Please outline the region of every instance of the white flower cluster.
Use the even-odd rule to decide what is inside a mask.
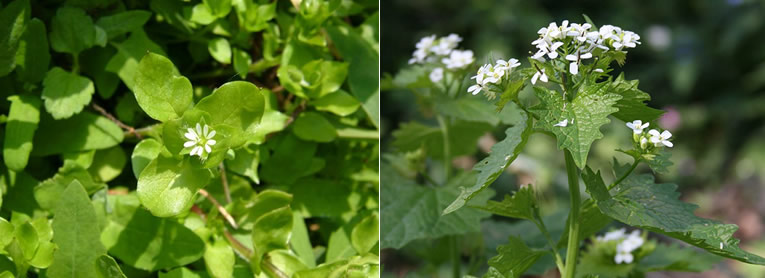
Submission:
[[[506,61],[504,60],[497,60],[495,65],[490,64],[486,64],[480,67],[476,75],[470,78],[476,80],[476,84],[469,87],[468,92],[474,95],[478,94],[482,90],[486,90],[488,94],[487,85],[490,84],[499,84],[504,76],[509,76],[513,69],[521,65],[519,61],[513,58]]]
[[[416,44],[416,48],[411,59],[409,60],[409,64],[432,62],[440,62],[444,64],[447,69],[458,69],[463,68],[469,65],[474,61],[473,52],[470,50],[459,50],[455,49],[462,40],[460,36],[456,34],[451,34],[445,37],[438,38],[434,35],[424,37]]]
[[[186,133],[183,135],[190,141],[184,142],[184,147],[187,148],[193,147],[190,153],[190,156],[198,155],[201,159],[205,153],[209,153],[213,152],[211,146],[213,146],[218,142],[212,138],[216,135],[216,131],[212,130],[206,123],[203,127],[198,123],[196,125],[196,129],[188,128]]]
[[[574,75],[578,74],[580,64],[582,60],[593,58],[593,52],[596,48],[604,51],[613,50],[620,51],[626,48],[635,48],[639,43],[640,36],[633,32],[624,30],[619,27],[608,25],[601,26],[599,30],[591,30],[594,28],[588,23],[582,24],[570,23],[565,19],[559,27],[554,21],[546,27],[541,28],[537,33],[541,36],[531,43],[539,50],[531,57],[534,59],[544,63],[546,55],[549,59],[555,59],[559,56],[559,49],[570,41],[572,47],[560,54],[566,54],[565,59],[570,62],[569,67],[569,72]],[[538,71],[531,80],[534,84],[538,78],[543,82],[547,82],[547,77],[543,71]],[[594,71],[602,71],[602,69],[597,69]]]
[[[673,143],[669,140],[672,136],[671,132],[665,130],[662,132],[657,131],[659,130],[653,129],[649,130],[646,135],[644,131],[649,125],[649,123],[644,123],[640,120],[635,120],[635,121],[626,123],[626,126],[633,130],[633,139],[637,142],[639,142],[642,149],[647,149],[649,146],[649,142],[655,147],[673,147]]]
[[[630,234],[626,234],[626,230],[623,228],[618,230],[612,231],[607,233],[603,236],[596,237],[597,241],[605,242],[610,241],[620,241],[617,245],[616,250],[616,254],[614,258],[615,263],[618,264],[626,263],[628,264],[633,262],[634,258],[632,252],[641,247],[645,242],[639,230],[633,230]]]

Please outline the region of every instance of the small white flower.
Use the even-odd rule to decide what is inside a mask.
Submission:
[[[545,70],[543,69],[540,70],[542,71],[538,71],[533,75],[531,80],[532,84],[535,84],[537,80],[541,80],[543,82],[548,82],[548,77],[545,73]]]
[[[448,55],[453,49],[457,47],[458,43],[462,41],[462,39],[459,35],[455,34],[450,34],[449,36],[440,38],[437,43],[429,49],[437,55]]]
[[[448,69],[463,68],[469,65],[474,62],[473,52],[470,50],[458,51],[460,50],[453,50],[447,58],[443,58],[442,61]]]
[[[646,122],[644,125],[641,120],[634,120],[636,121],[626,123],[626,126],[633,130],[633,133],[636,134],[642,134],[644,129],[648,127],[649,125],[650,124]]]
[[[615,263],[618,264],[626,263],[627,264],[632,263],[633,259],[634,261],[634,257],[631,253],[627,252],[617,252],[617,253],[614,258]]]
[[[479,84],[475,84],[477,85],[473,85],[468,88],[468,92],[472,94],[473,95],[477,95],[483,88],[484,87]]]
[[[441,67],[435,69],[430,73],[429,77],[430,79],[433,83],[437,83],[439,82],[443,79],[443,75],[444,71],[443,68],[439,68]]]
[[[604,71],[605,70],[601,69],[597,68],[599,69],[594,69],[594,73],[595,72],[603,73]]]
[[[668,147],[673,147],[673,143],[668,140],[673,136],[670,132],[666,130],[661,133],[654,129],[653,129],[648,132],[651,136],[650,141],[652,143],[656,146],[658,147],[662,145]]]
[[[196,125],[196,129],[188,128],[186,133],[184,135],[189,141],[185,142],[184,145],[185,148],[189,148],[193,147],[190,153],[191,156],[197,155],[201,158],[206,153],[210,154],[212,150],[211,146],[213,146],[218,142],[214,138],[217,132],[213,130],[206,124],[202,127],[198,122]]]
[[[429,53],[429,50],[433,45],[435,41],[436,37],[435,35],[425,37],[421,38],[419,42],[416,45],[416,49],[413,53],[413,57],[408,61],[409,64],[420,63],[424,61]]]
[[[615,263],[619,264],[624,263],[631,263],[634,259],[632,252],[636,250],[642,246],[645,242],[641,235],[639,230],[634,230],[628,235],[618,244],[616,249],[617,253],[614,258]]]
[[[521,65],[519,61],[514,58],[510,59],[506,61],[502,60],[501,59],[496,61],[496,64],[495,69],[497,70],[501,70],[509,72],[513,70],[512,69],[517,67]]]
[[[561,121],[560,122],[555,124],[554,126],[557,127],[566,127],[569,123],[568,119],[565,119]],[[573,124],[573,119],[571,123]]]
[[[623,228],[620,229],[608,232],[603,236],[600,236],[596,237],[596,240],[601,241],[605,241],[620,240],[624,238],[626,230]]]

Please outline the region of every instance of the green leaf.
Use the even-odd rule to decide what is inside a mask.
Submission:
[[[208,6],[203,3],[198,3],[193,7],[191,11],[191,15],[189,19],[193,22],[205,25],[208,25],[214,22],[217,18],[213,15]]]
[[[280,140],[268,162],[262,165],[260,174],[262,179],[269,182],[285,184],[291,184],[298,180],[300,177],[305,176],[312,163],[313,158],[317,148],[317,144],[312,142],[307,142],[299,139],[295,136],[287,135]]]
[[[232,5],[232,0],[203,0],[203,2],[209,9],[214,16],[220,18],[225,16],[230,12]]]
[[[17,241],[22,252],[26,260],[30,260],[33,258],[36,251],[39,245],[39,241],[37,232],[33,226],[29,222],[25,222],[17,227],[14,232],[14,236]]]
[[[307,269],[309,268],[297,257],[290,251],[281,249],[283,250],[275,250],[268,253],[269,262],[272,265],[282,273],[288,277],[292,277],[295,272]],[[277,277],[279,276],[271,267],[267,267],[263,269],[263,270],[267,277]]]
[[[111,47],[100,47],[89,49],[81,53],[82,57],[89,57],[80,61],[81,71],[92,79],[95,84],[96,92],[104,99],[108,99],[112,97],[116,91],[120,82],[119,77],[115,74],[106,70],[108,62],[116,55],[118,55],[116,49]],[[119,110],[119,104],[117,105],[117,117],[129,124],[131,121],[122,116]],[[128,95],[122,95],[119,99],[124,99],[128,98]],[[129,95],[133,102],[135,102],[133,96]]]
[[[485,207],[478,207],[480,208],[494,214],[509,217],[530,220],[534,221],[535,217],[534,211],[537,206],[535,193],[533,187],[529,185],[530,186],[523,186],[511,196],[506,194],[502,202],[499,202],[491,200],[488,201]]]
[[[167,157],[160,155],[146,166],[139,176],[137,186],[137,193],[142,205],[146,207],[154,215],[160,217],[167,217],[174,216],[187,211],[192,205],[198,190],[206,185],[212,175],[209,170],[195,167],[192,163],[193,158],[184,159],[183,161],[178,161],[171,157]]]
[[[96,25],[105,31],[108,39],[111,39],[123,34],[127,33],[140,28],[151,18],[151,12],[140,10],[129,10],[123,12],[99,18]]]
[[[261,123],[254,128],[249,130],[252,133],[249,135],[248,142],[251,143],[260,144],[264,143],[267,135],[276,132],[280,131],[284,129],[289,118],[288,116],[278,111],[273,109],[267,108],[262,117]]]
[[[131,156],[131,163],[133,171],[135,177],[138,178],[143,170],[151,161],[155,160],[160,153],[162,149],[162,144],[158,141],[152,138],[148,138],[141,141],[136,145]]]
[[[564,103],[560,93],[540,87],[534,87],[535,93],[542,103],[528,110],[539,119],[536,124],[540,128],[553,133],[557,139],[558,149],[567,149],[572,153],[575,163],[581,170],[585,165],[592,142],[603,137],[599,129],[603,125],[609,123],[608,115],[618,111],[614,106],[622,97],[607,90],[607,82],[593,85],[583,84],[573,101]],[[568,125],[564,127],[554,125],[568,119]]]
[[[332,124],[320,114],[315,112],[303,112],[295,121],[292,126],[294,134],[299,138],[308,141],[325,142],[332,142],[337,136],[337,132]]]
[[[433,187],[425,187],[417,185],[410,181],[398,176],[393,169],[384,164],[380,176],[387,181],[386,186],[382,186],[380,194],[381,198],[381,229],[380,248],[400,248],[413,240],[429,238],[436,238],[448,235],[456,235],[480,231],[480,220],[489,216],[488,213],[471,208],[467,208],[442,216],[441,211],[453,200],[459,195],[456,186]],[[491,194],[482,194],[473,199],[477,202],[485,202]],[[472,176],[467,174],[463,180]]]
[[[341,227],[331,233],[329,239],[326,252],[325,259],[325,263],[331,263],[357,255],[357,253],[351,242],[349,233],[347,232],[345,227]]]
[[[351,241],[354,248],[359,254],[365,254],[378,244],[379,232],[379,217],[375,212],[371,215],[366,217],[353,228],[351,235]]]
[[[319,60],[314,60],[304,65],[302,69],[302,73],[304,76],[304,81],[309,84],[308,88],[310,92],[309,97],[314,98],[321,97],[338,90],[344,82],[348,74],[349,64],[340,62]]]
[[[57,10],[55,15],[52,20],[51,27],[50,40],[51,46],[54,51],[68,53],[75,55],[86,49],[90,48],[96,44],[96,30],[92,20],[83,9],[71,7],[62,7]]]
[[[192,271],[185,267],[180,267],[172,270],[168,272],[159,272],[159,277],[162,278],[202,278],[202,276]]]
[[[254,182],[258,184],[260,183],[260,179],[258,175],[258,167],[260,160],[260,150],[258,149],[254,150],[254,151],[247,147],[246,147],[235,150],[235,158],[231,160],[226,160],[225,162],[228,170],[241,175],[245,176],[249,178]]]
[[[336,25],[334,26],[325,26],[327,33],[337,48],[340,54],[349,65],[348,83],[352,94],[361,102],[364,109],[375,126],[379,126],[379,94],[380,90],[378,72],[368,70],[379,67],[379,55],[371,45],[349,26],[345,25]]]
[[[638,89],[638,80],[626,81],[624,78],[624,74],[622,72],[610,86],[612,87],[611,91],[622,96],[622,98],[613,106],[619,109],[619,111],[613,114],[614,117],[625,122],[631,122],[635,120],[640,120],[647,123],[657,119],[665,112],[663,111],[649,107],[643,102],[650,101],[650,95]]]
[[[103,182],[108,182],[120,175],[127,161],[126,155],[124,151],[121,147],[115,147],[97,151],[96,150],[92,165],[88,169],[91,175],[96,180]]]
[[[259,217],[255,222],[253,228],[252,237],[254,254],[250,261],[255,273],[260,273],[261,269],[261,260],[264,255],[272,250],[283,249],[288,249],[288,242],[291,234],[293,219],[291,210],[289,206],[285,206],[266,213]]]
[[[20,79],[30,83],[38,83],[43,79],[48,69],[51,58],[48,45],[47,33],[45,25],[41,20],[35,18],[30,21],[24,34],[18,44],[18,49],[16,53],[15,61],[17,66],[16,71]]]
[[[61,198],[66,196],[64,192],[71,183],[76,180],[87,192],[92,193],[106,187],[106,184],[94,181],[93,179],[87,171],[79,165],[73,164],[63,165],[57,174],[49,179],[41,182],[34,189],[34,197],[40,206],[45,209],[55,208],[55,206]]]
[[[226,64],[230,64],[232,55],[231,47],[227,39],[220,37],[208,41],[208,50],[211,56],[216,60],[221,63]]]
[[[310,177],[298,180],[289,190],[294,196],[294,201],[292,207],[300,211],[307,217],[333,217],[338,218],[342,217],[346,219],[355,214],[359,207],[359,201],[353,197],[352,186],[349,181],[335,181]],[[332,198],[316,198],[316,196],[332,196]]]
[[[12,235],[15,228],[14,228],[13,224],[10,223],[6,220],[1,217],[0,218],[0,232],[4,235]],[[13,236],[2,236],[4,237],[0,237],[0,250],[2,250],[13,240]]]
[[[453,212],[464,206],[466,202],[473,198],[480,192],[487,187],[498,178],[503,171],[513,162],[523,149],[532,131],[532,121],[524,111],[517,109],[517,114],[520,115],[516,123],[505,131],[506,138],[492,146],[488,157],[479,162],[474,166],[473,171],[478,173],[475,184],[468,188],[461,188],[461,193],[442,213],[447,214]]]
[[[265,99],[261,90],[251,83],[243,81],[235,81],[226,83],[217,89],[210,95],[199,101],[195,108],[207,112],[211,117],[210,124],[226,124],[239,129],[250,134],[254,133],[263,116],[265,108]],[[234,145],[235,146],[240,145],[245,142],[241,142]]]
[[[97,277],[102,278],[127,278],[120,268],[118,264],[111,256],[104,254],[99,257],[96,261],[96,265]]]
[[[10,170],[17,171],[23,170],[27,165],[30,153],[33,148],[33,138],[39,122],[41,101],[36,97],[29,95],[10,96],[8,99],[11,103],[8,119],[5,128],[5,133],[12,136],[6,136],[3,143],[3,157],[5,164]]]
[[[266,189],[258,194],[257,197],[253,200],[252,205],[243,216],[240,221],[242,227],[247,228],[251,228],[251,226],[259,217],[268,212],[289,205],[292,200],[292,195],[285,192],[271,189]]]
[[[244,80],[249,72],[249,68],[251,63],[251,58],[249,53],[238,48],[233,48],[233,65],[235,70],[239,75]]]
[[[501,245],[497,247],[498,255],[488,260],[488,265],[494,268],[506,277],[511,277],[515,278],[519,277],[543,255],[546,254],[546,251],[539,251],[530,249],[520,238],[514,236],[510,236],[506,245]]]
[[[316,260],[310,240],[307,227],[306,228],[305,220],[299,211],[293,211],[292,235],[290,239],[290,245],[304,265],[312,268],[316,266]]]
[[[655,154],[647,154],[643,155],[643,158],[646,162],[652,171],[657,174],[664,174],[668,173],[668,168],[674,164],[670,161],[671,153],[665,149],[661,149]]]
[[[180,117],[192,104],[192,86],[189,80],[185,77],[181,76],[171,61],[165,57],[161,55],[153,53],[148,53],[140,61],[135,78],[135,85],[133,89],[139,106],[151,117],[162,122]]]
[[[393,132],[394,140],[392,144],[398,151],[405,152],[415,151],[423,147],[432,158],[441,159],[444,157],[444,147],[442,130],[439,127],[427,126],[414,121],[402,124],[400,128]],[[490,125],[483,123],[457,121],[459,122],[448,123],[449,135],[449,139],[451,148],[450,152],[452,157],[463,155],[473,154],[477,148],[477,140],[486,132],[492,129]]]
[[[51,239],[47,239],[47,241],[41,241],[32,259],[27,262],[32,266],[42,269],[47,268],[53,263],[55,252],[58,248],[57,245],[49,241]]]
[[[213,277],[233,277],[233,271],[235,260],[235,255],[233,250],[226,240],[220,238],[216,238],[213,243],[206,243],[205,251],[203,256],[208,273]]]
[[[55,121],[43,113],[39,126],[34,138],[34,148],[31,155],[40,156],[71,152],[77,152],[86,150],[103,149],[118,145],[123,139],[123,132],[121,128],[107,118],[95,115],[89,112],[82,112],[72,117],[64,120]]]
[[[42,98],[43,98],[46,110],[52,115],[54,119],[65,119],[81,112],[84,107],[90,103],[92,96],[95,91],[93,83],[86,77],[81,76],[75,73],[68,72],[58,67],[55,67],[46,74],[43,84]]]
[[[608,191],[599,173],[595,173],[587,167],[582,175],[588,191],[604,214],[626,224],[666,235],[683,241],[717,255],[753,264],[765,265],[765,258],[746,252],[738,247],[739,240],[733,237],[734,232],[739,228],[733,224],[724,224],[711,220],[697,217],[693,212],[698,206],[682,202],[678,200],[677,184],[655,184],[653,176],[649,175],[641,175],[631,176],[625,179],[612,190],[613,195]]]
[[[0,76],[4,76],[12,72],[16,64],[17,49],[19,45],[19,41],[25,32],[28,23],[30,19],[31,9],[29,0],[15,0],[4,7],[0,13]]]
[[[59,249],[55,252],[53,262],[47,270],[47,277],[96,277],[96,259],[107,252],[99,239],[101,232],[98,224],[95,210],[87,193],[79,182],[73,181],[63,193],[63,197],[54,208],[55,215],[52,226],[54,234],[53,241]]]
[[[139,70],[139,61],[149,52],[164,55],[162,48],[151,40],[142,29],[137,29],[131,33],[129,38],[123,42],[118,44],[114,44],[118,51],[109,61],[106,66],[106,70],[113,73],[116,73],[127,87],[135,92],[135,85],[136,77]]]
[[[369,254],[364,256],[356,256],[331,263],[323,264],[315,268],[296,272],[292,277],[295,278],[305,278],[320,277],[333,278],[356,277],[380,277],[379,258],[373,254]]]
[[[657,244],[655,249],[649,254],[641,259],[638,264],[637,268],[645,272],[666,271],[701,272],[708,270],[719,263],[721,261],[721,257],[702,252],[675,244],[665,245],[667,244]]]
[[[317,99],[310,101],[309,104],[315,106],[317,110],[330,112],[340,116],[346,116],[350,115],[356,111],[361,104],[352,96],[342,90],[338,90],[334,92],[323,96]]]
[[[114,213],[110,215],[108,224],[104,229],[101,240],[112,255],[119,259],[123,262],[139,269],[153,271],[185,265],[196,261],[202,257],[205,247],[204,243],[196,234],[174,219],[155,217],[145,210],[139,207],[139,202],[134,195],[124,195],[114,200]]]
[[[276,2],[270,2],[266,4],[261,4],[251,1],[237,1],[234,2],[238,18],[240,23],[247,31],[252,32],[262,31],[264,29],[268,27],[268,22],[276,16]]]
[[[442,115],[451,116],[462,120],[474,122],[484,122],[489,124],[495,126],[500,122],[496,112],[494,111],[494,107],[483,99],[481,99],[474,97],[465,97],[454,100],[444,97],[442,98],[437,98],[435,102],[435,110]]]

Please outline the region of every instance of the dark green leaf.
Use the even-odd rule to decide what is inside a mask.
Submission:
[[[110,39],[142,27],[149,19],[151,15],[151,12],[140,10],[130,10],[119,13],[99,18],[96,24],[105,31],[108,39]]]
[[[282,138],[268,162],[262,166],[260,174],[262,179],[270,182],[286,184],[292,184],[301,177],[305,175],[312,162],[311,160],[314,156],[317,146],[315,142],[307,142],[299,139],[295,136],[289,135]]]
[[[506,195],[502,202],[500,202],[489,200],[485,207],[477,207],[491,213],[507,217],[530,220],[534,221],[535,217],[534,211],[537,206],[535,193],[532,186],[523,186],[511,196],[510,195]]]
[[[400,151],[404,152],[415,151],[422,147],[426,150],[429,155],[440,160],[444,157],[444,147],[442,130],[437,127],[428,126],[415,122],[401,124],[401,128],[393,132],[394,140],[391,144]],[[484,123],[466,122],[458,122],[449,124],[448,129],[449,129],[450,153],[452,157],[463,155],[473,154],[477,148],[477,143],[478,138],[491,129],[490,125]]]
[[[485,122],[491,125],[496,126],[499,122],[498,114],[494,110],[491,104],[482,99],[474,97],[464,97],[456,100],[444,98],[438,99],[435,103],[435,110],[442,115],[448,115],[462,120],[476,122]]]
[[[625,122],[631,122],[635,120],[640,120],[644,122],[650,122],[659,118],[664,112],[647,106],[644,102],[651,100],[650,95],[638,89],[638,80],[628,81],[624,80],[624,75],[622,72],[610,86],[612,87],[612,92],[621,95],[622,99],[618,100],[614,106],[620,110],[612,115]]]
[[[40,156],[70,152],[108,148],[116,145],[123,141],[123,132],[121,128],[107,118],[95,115],[89,112],[82,112],[72,117],[64,120],[55,121],[45,114],[42,115],[38,130],[35,134],[32,155]]]
[[[18,44],[18,48],[15,59],[17,64],[16,71],[20,79],[32,83],[40,82],[44,77],[48,69],[51,58],[48,45],[46,26],[41,20],[35,18],[30,21],[24,34]]]
[[[27,0],[15,0],[4,7],[0,13],[0,76],[4,76],[12,72],[16,64],[17,49],[21,38],[25,31],[30,18],[31,11],[30,2]]]
[[[119,76],[125,85],[132,90],[136,91],[135,84],[136,76],[139,69],[139,61],[149,52],[164,55],[162,48],[151,40],[142,29],[137,29],[131,33],[129,38],[123,42],[118,44],[114,44],[118,51],[109,61],[106,66],[106,70],[110,72],[115,73]]]
[[[69,53],[73,55],[77,55],[82,51],[95,45],[96,41],[96,30],[92,20],[83,9],[71,7],[60,7],[57,11],[52,20],[51,27],[50,40],[51,46],[55,51],[60,52]]]
[[[508,244],[497,247],[498,255],[488,260],[489,266],[493,267],[506,277],[511,277],[515,278],[519,277],[543,255],[546,254],[546,251],[539,251],[533,250],[526,246],[523,241],[519,238],[512,236],[508,238]]]
[[[292,126],[294,134],[299,138],[308,141],[325,142],[332,142],[337,136],[337,132],[332,124],[320,114],[315,112],[303,112],[295,121]]]

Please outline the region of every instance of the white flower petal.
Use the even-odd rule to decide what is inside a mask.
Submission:
[[[204,147],[207,152],[207,153],[211,153],[212,149],[211,149],[210,145],[207,145],[207,143]]]
[[[669,141],[665,140],[660,142],[662,143],[662,144],[666,146],[671,148],[672,146],[673,148],[673,143]]]
[[[648,134],[652,135],[650,136],[659,137],[660,135],[660,134],[656,129],[652,129],[648,131]]]
[[[213,139],[209,139],[206,143],[208,145],[212,146],[216,144],[217,142],[217,141]]]
[[[187,139],[196,141],[198,139],[197,134],[192,131],[190,131],[184,134],[184,135]],[[190,128],[189,130],[191,130]]]
[[[547,81],[548,83],[548,76],[546,74],[542,73],[540,79],[541,81],[546,83]]]
[[[569,70],[571,74],[576,75],[578,74],[578,64],[575,62],[571,63],[570,64]]]
[[[661,133],[661,137],[664,139],[668,139],[672,137],[671,131],[670,133],[668,130],[666,130]]]
[[[193,141],[188,141],[184,143],[184,147],[187,148],[195,145],[197,143]]]
[[[205,137],[209,139],[211,138],[214,138],[215,134],[216,136],[216,131],[213,130]]]
[[[208,137],[209,130],[209,126],[205,124],[203,128],[204,133],[203,133],[206,138]]]
[[[202,153],[202,147],[200,146],[198,146],[193,149],[192,150],[190,154],[192,156],[197,155],[197,153],[200,157]]]
[[[575,55],[572,55],[570,54],[566,56],[565,59],[569,61],[577,61],[578,59],[579,58]]]
[[[197,131],[196,133],[200,136],[204,135],[203,134],[201,128],[201,126],[198,122],[196,125],[196,131]]]
[[[540,76],[540,74],[541,73],[537,72],[532,76],[531,83],[534,85]]]

